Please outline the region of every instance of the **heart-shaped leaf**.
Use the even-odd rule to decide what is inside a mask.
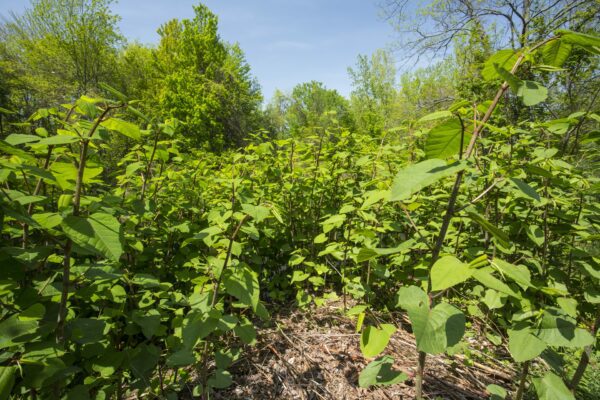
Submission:
[[[382,324],[380,328],[372,326],[367,326],[363,331],[361,335],[360,347],[363,354],[366,358],[374,357],[383,351],[389,342],[391,335],[397,330],[392,324]]]
[[[465,281],[471,277],[472,273],[469,265],[464,263],[452,256],[448,256],[438,259],[431,269],[431,276],[432,290],[443,290]]]
[[[418,350],[433,354],[438,354],[444,352],[448,348],[457,344],[461,339],[465,330],[465,317],[463,313],[453,306],[447,303],[442,303],[437,305],[432,309],[429,308],[429,299],[426,293],[421,289],[415,286],[401,287],[398,293],[398,304],[407,311],[412,324],[413,330],[417,343]]]
[[[374,385],[387,386],[405,381],[408,377],[405,373],[398,371],[392,370],[394,360],[391,356],[384,356],[368,364],[359,375],[359,386],[363,388],[367,388]]]

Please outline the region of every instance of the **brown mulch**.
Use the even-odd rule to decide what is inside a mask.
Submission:
[[[392,321],[399,329],[393,336],[384,353],[394,357],[396,368],[408,374],[409,378],[406,382],[386,387],[366,389],[358,387],[358,374],[370,362],[362,356],[359,345],[360,335],[355,333],[355,321],[342,315],[339,303],[303,312],[281,313],[273,316],[272,328],[260,329],[256,345],[246,349],[243,357],[229,368],[235,382],[227,389],[219,391],[212,398],[221,400],[272,399],[316,400],[387,399],[414,399],[414,377],[418,358],[414,337],[410,332],[410,326],[404,316],[397,314],[397,320]],[[515,372],[492,357],[486,356],[478,350],[486,345],[485,339],[466,339],[472,355],[470,359],[460,355],[451,356],[428,356],[424,384],[424,396],[431,399],[480,399],[488,397],[485,389],[487,385],[493,383],[510,388],[515,382]],[[472,361],[475,353],[480,353],[483,362]]]

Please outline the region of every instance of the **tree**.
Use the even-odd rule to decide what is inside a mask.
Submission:
[[[286,137],[289,133],[289,125],[287,119],[287,112],[290,107],[291,102],[290,97],[285,94],[280,90],[276,90],[270,102],[266,105],[264,113],[264,124],[271,138],[281,138]]]
[[[141,100],[145,100],[145,106],[147,107],[155,100],[156,82],[158,75],[154,63],[153,49],[136,42],[134,43],[129,43],[119,51],[117,58],[117,76],[113,83],[115,87],[132,99]]]
[[[353,128],[353,121],[350,111],[348,101],[335,90],[326,88],[322,82],[312,81],[296,85],[289,96],[277,91],[266,110],[267,120],[273,133],[272,136],[283,136],[287,134],[294,136],[301,136],[313,133],[322,133],[328,130],[340,128],[349,129]]]
[[[206,144],[213,150],[221,150],[228,147],[241,145],[246,134],[256,128],[259,117],[259,106],[262,100],[259,86],[250,74],[250,69],[239,46],[225,43],[218,35],[218,18],[204,4],[194,7],[195,16],[193,20],[173,20],[163,25],[159,30],[161,38],[158,48],[154,52],[158,77],[157,105],[163,117],[176,118],[184,122],[180,132],[195,144]]]
[[[359,55],[356,67],[348,69],[352,82],[353,88],[351,95],[351,102],[358,129],[374,134],[378,134],[383,130],[391,128],[395,122],[393,117],[397,95],[396,82],[396,70],[390,53],[383,50],[378,50],[370,57]]]
[[[2,27],[2,32],[5,39],[2,61],[11,65],[16,71],[15,75],[19,76],[23,98],[34,107],[54,104],[98,89],[98,84],[113,77],[116,48],[123,40],[116,26],[119,18],[110,11],[111,0],[32,0],[30,8],[22,15],[12,14]]]
[[[430,1],[419,7],[416,13],[408,12],[412,5],[406,0],[387,0],[383,6],[387,16],[398,31],[403,33],[405,39],[399,44],[410,57],[433,56],[447,56],[449,51],[453,51],[456,68],[456,89],[461,98],[473,103],[479,103],[492,95],[494,82],[487,79],[482,79],[483,62],[496,50],[503,48],[519,51],[550,36],[560,28],[578,32],[596,32],[600,18],[600,2],[580,0],[571,1],[555,0],[438,0]],[[578,59],[581,64],[578,68],[570,68],[564,73],[569,76],[564,79],[559,75],[548,74],[539,68],[522,67],[518,73],[520,79],[531,81],[540,81],[550,87],[553,98],[562,100],[557,102],[547,102],[553,106],[526,107],[513,93],[506,93],[502,107],[507,120],[514,123],[522,119],[532,119],[534,113],[552,112],[553,116],[568,116],[571,112],[564,112],[560,109],[567,102],[570,110],[589,108],[582,103],[574,104],[573,99],[589,101],[591,108],[597,99],[596,95],[584,96],[591,90],[577,90],[586,80],[571,75],[585,71],[588,78],[593,77],[597,62],[593,57],[585,56],[586,50],[575,50],[583,55]],[[593,78],[585,89],[591,89],[594,85]],[[567,97],[561,99],[561,93],[566,91]],[[562,44],[564,51],[571,44]]]
[[[413,56],[419,56],[427,53],[442,54],[455,43],[455,39],[476,29],[480,26],[496,41],[494,48],[519,48],[545,37],[550,33],[560,28],[566,28],[576,31],[582,31],[597,23],[597,18],[600,13],[600,4],[596,1],[580,0],[436,0],[427,2],[416,10],[409,10],[413,5],[407,0],[385,0],[382,7],[385,14],[397,31],[403,34],[403,41],[399,44]]]
[[[483,81],[481,73],[482,65],[492,54],[492,47],[490,35],[487,33],[479,19],[474,18],[469,24],[470,28],[465,32],[456,36],[454,40],[454,54],[452,59],[454,66],[454,86],[460,98],[468,99],[473,103],[478,103],[487,99],[493,96],[494,86]]]
[[[398,111],[398,115],[401,120],[415,120],[442,107],[446,107],[453,103],[456,99],[455,78],[456,70],[452,58],[424,68],[402,74],[400,78],[398,97],[396,104]]]

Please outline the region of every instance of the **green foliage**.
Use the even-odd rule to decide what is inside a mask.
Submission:
[[[376,356],[384,350],[396,328],[392,325],[388,324],[384,324],[379,328],[372,326],[368,326],[362,331],[360,345],[361,351],[366,358],[371,358]]]
[[[61,223],[62,229],[66,236],[81,248],[86,253],[90,252],[99,254],[114,261],[118,261],[123,251],[121,242],[120,227],[119,221],[110,214],[102,213],[94,213],[85,218],[71,215],[64,218]]]
[[[398,293],[398,306],[407,310],[413,329],[417,343],[418,350],[432,354],[437,354],[442,353],[459,342],[464,334],[465,328],[465,318],[463,313],[450,304],[445,303],[441,303],[430,309],[429,299],[426,293],[421,289],[415,286],[410,286],[401,288]]]
[[[454,257],[450,256],[446,256],[441,258],[434,263],[431,269],[431,289],[435,291],[439,290],[443,290],[465,281],[471,277],[471,269],[469,265],[463,263]]]
[[[99,82],[111,80],[114,76],[114,62],[116,58],[116,48],[123,40],[116,26],[120,18],[110,11],[111,0],[34,0],[22,16],[13,14],[4,26],[5,38],[5,60],[15,74],[13,83],[15,87],[15,95],[27,96],[34,100],[33,104],[19,104],[18,96],[11,96],[17,107],[26,106],[28,113],[32,113],[36,107],[45,107],[68,101],[75,97],[99,90]]]
[[[287,95],[277,91],[271,102],[267,105],[266,116],[267,123],[272,137],[283,138],[288,135],[296,137],[304,137],[329,131],[336,134],[343,129],[353,129],[354,121],[349,109],[348,101],[335,90],[328,89],[320,82],[313,81],[296,85],[292,90],[291,94]]]
[[[394,114],[397,94],[395,87],[396,70],[390,53],[383,50],[378,50],[370,57],[359,55],[356,67],[347,69],[352,80],[353,90],[351,97],[352,109],[356,119],[357,129],[363,132],[367,132],[373,135],[377,135],[395,126]]]
[[[575,397],[566,386],[560,377],[550,372],[549,372],[541,378],[534,378],[533,383],[535,387],[537,395],[540,400],[546,400],[561,399],[565,400],[570,399],[575,399]]]
[[[465,149],[470,140],[471,136],[466,130],[461,120],[456,118],[452,118],[432,128],[429,132],[425,146],[425,151],[427,158],[439,158],[443,159],[453,157]]]
[[[262,98],[257,83],[251,78],[249,68],[240,47],[223,42],[218,35],[218,18],[204,5],[194,6],[194,19],[172,20],[158,29],[161,37],[159,45],[154,54],[159,75],[155,83],[158,110],[164,118],[175,118],[183,122],[179,130],[182,135],[189,138],[195,146],[206,144],[212,151],[241,145],[245,135],[257,128],[257,113]]]
[[[14,384],[16,372],[17,372],[17,367],[0,367],[0,400],[4,400],[8,399],[11,393],[12,388]]]
[[[527,366],[550,353],[592,352],[596,343],[600,284],[597,159],[599,118],[592,103],[555,104],[575,62],[587,67],[598,48],[595,36],[562,31],[555,37],[517,51],[500,51],[483,64],[482,96],[492,84],[500,88],[495,101],[471,104],[473,92],[431,115],[431,103],[404,110],[403,135],[391,134],[399,121],[393,106],[406,103],[409,93],[439,99],[457,88],[434,89],[450,75],[443,65],[405,77],[401,89],[395,88],[393,68],[386,53],[360,59],[353,77],[356,89],[350,102],[316,81],[300,85],[288,96],[280,95],[266,112],[271,140],[248,139],[256,126],[259,97],[240,50],[219,40],[216,16],[200,5],[193,20],[172,21],[161,28],[161,43],[156,50],[130,44],[117,56],[119,65],[150,79],[133,79],[128,72],[118,76],[115,88],[102,85],[113,100],[85,94],[70,105],[38,110],[0,136],[0,266],[0,398],[84,398],[158,397],[186,391],[189,384],[201,395],[230,386],[235,379],[228,370],[246,346],[255,344],[271,304],[287,302],[299,307],[316,307],[341,296],[345,308],[350,297],[357,305],[345,314],[358,316],[361,352],[367,359],[382,355],[397,327],[371,318],[371,310],[407,311],[423,368],[426,354],[454,353],[470,346],[463,338],[475,319],[481,320],[495,347],[507,346],[514,361]],[[368,364],[358,377],[359,387],[400,383],[407,375],[393,369],[393,358],[384,355]],[[533,369],[533,385],[539,398],[573,398],[561,376],[568,375],[554,364],[555,373]],[[490,385],[491,398],[506,398],[506,390]],[[221,150],[239,145],[244,147],[216,154],[200,147]],[[129,99],[133,95],[145,97],[146,105]],[[473,138],[473,151],[459,150]]]
[[[467,165],[463,163],[454,163],[447,165],[444,161],[434,158],[403,168],[396,176],[392,187],[390,201],[400,201],[408,199],[412,195],[420,190],[429,186],[446,177],[451,176],[464,169]]]
[[[399,383],[405,381],[408,377],[405,373],[396,371],[392,369],[394,361],[392,357],[388,356],[384,356],[372,362],[363,369],[359,376],[359,386],[365,388],[376,385],[387,386]]]
[[[507,393],[507,392],[503,387],[493,384],[486,386],[486,390],[491,394],[490,399],[491,400],[502,400],[506,399]]]

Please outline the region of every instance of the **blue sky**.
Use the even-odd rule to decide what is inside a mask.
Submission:
[[[312,80],[322,81],[327,87],[337,89],[342,95],[348,95],[352,89],[346,68],[355,64],[358,54],[370,54],[375,50],[389,45],[395,39],[392,27],[379,16],[378,0],[206,0],[205,4],[219,16],[221,37],[230,42],[238,42],[244,51],[253,73],[261,85],[266,99],[270,98],[276,88],[289,92],[295,84]],[[193,13],[192,6],[198,1],[190,0],[121,0],[113,6],[115,13],[121,16],[120,30],[130,40],[138,40],[144,43],[154,43],[158,42],[157,27],[172,18],[191,18]],[[21,12],[30,2],[26,0],[0,0],[0,14],[6,16],[9,11]]]

